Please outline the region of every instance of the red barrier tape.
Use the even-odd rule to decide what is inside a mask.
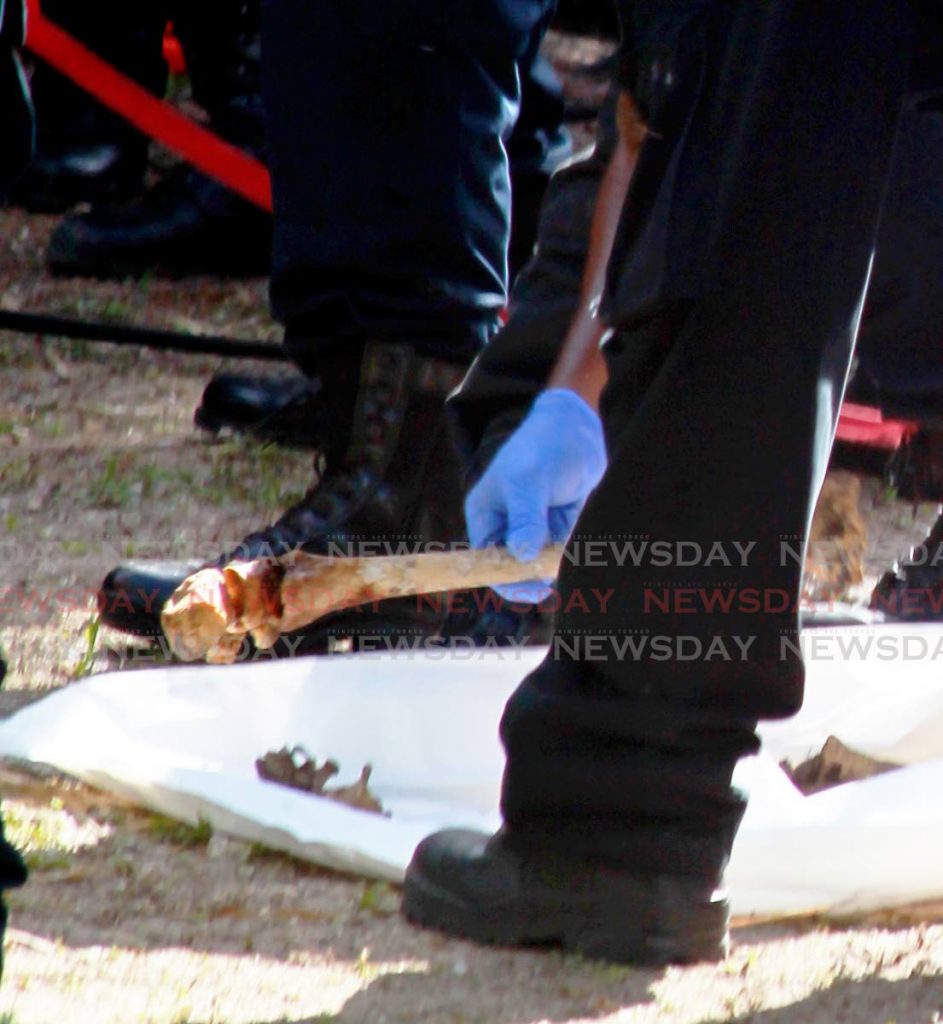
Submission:
[[[197,124],[166,103],[157,99],[132,80],[120,73],[45,17],[40,11],[39,0],[26,0],[26,48],[48,63],[147,135],[159,141],[204,172],[263,209],[272,211],[270,180],[267,169],[263,164]]]
[[[904,442],[920,430],[920,423],[904,420],[884,419],[880,410],[845,401],[842,405],[836,432],[836,439],[894,451]]]

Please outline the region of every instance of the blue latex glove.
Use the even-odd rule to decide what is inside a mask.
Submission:
[[[600,417],[583,398],[571,390],[558,388],[542,391],[522,423],[501,448],[465,500],[465,515],[471,546],[505,545],[518,560],[530,561],[550,542],[566,541],[587,498],[606,470],[606,454]],[[518,602],[537,603],[551,594],[550,581],[535,581],[496,588],[505,598]]]

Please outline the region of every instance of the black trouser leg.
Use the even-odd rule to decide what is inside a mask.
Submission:
[[[549,61],[540,50],[552,12],[548,7],[543,19],[534,26],[530,41],[520,62],[521,95],[520,112],[507,144],[511,182],[511,225],[508,255],[509,280],[512,284],[519,271],[531,257],[536,239],[541,203],[553,170],[573,152],[570,134],[563,122],[564,108],[562,87]]]
[[[264,151],[264,128],[260,76],[260,0],[201,0],[200,4],[172,3],[175,30],[184,50],[195,99],[208,113],[213,130],[232,143],[260,156]]]
[[[857,349],[861,368],[882,393],[892,396],[898,416],[911,406],[917,416],[925,407],[940,409],[940,396],[943,391],[943,290],[938,286],[943,274],[943,112],[932,108],[909,111],[903,121],[878,238],[873,277]]]
[[[201,3],[173,2],[172,7],[175,30],[185,54],[194,97],[207,113],[211,129],[229,142],[262,159],[265,155],[265,120],[261,90],[260,0],[201,0]],[[243,226],[245,238],[255,240],[264,258],[270,248],[270,217],[211,176],[193,169],[187,175],[187,193],[205,212]]]
[[[16,50],[0,35],[0,128],[0,132],[5,140],[5,145],[0,157],[0,188],[5,188],[23,169],[30,159],[34,124],[28,89]],[[5,29],[12,34],[14,29],[6,27],[0,18],[0,30]]]
[[[37,212],[62,212],[81,202],[112,202],[130,198],[142,188],[148,158],[149,138],[38,57],[34,62],[31,86],[36,116],[36,143],[28,169],[13,185],[5,200]],[[111,0],[94,0],[90,3],[76,4],[61,0],[50,0],[42,5],[42,13],[98,55],[152,93],[162,95],[168,73],[160,45],[168,13],[162,0],[147,0],[140,4],[121,4]]]
[[[316,339],[368,334],[406,339],[439,354],[471,355],[492,332],[497,313],[504,303],[509,215],[508,162],[503,142],[515,117],[518,100],[518,63],[549,4],[543,0],[497,0],[486,5],[402,3],[299,4],[285,0],[268,0],[263,8],[263,77],[276,214],[272,285],[273,308],[293,336],[296,350],[316,351]]]
[[[47,0],[42,6],[43,14],[117,68],[157,95],[163,94],[167,73],[160,46],[167,16],[167,4],[153,1],[131,4],[102,0],[87,4],[77,4],[64,0]],[[71,145],[110,144],[147,148],[147,140],[117,115],[107,110],[80,88],[42,61],[38,61],[31,84],[36,111],[39,150]]]
[[[536,395],[542,390],[557,359],[570,322],[578,306],[592,219],[599,185],[615,141],[615,91],[611,92],[599,120],[597,143],[592,153],[569,163],[553,175],[541,205],[535,253],[514,281],[510,296],[508,320],[473,363],[460,389],[450,398],[449,406],[458,443],[473,478],[480,472],[524,416]]]
[[[611,465],[576,527],[559,580],[561,609],[549,656],[511,698],[501,723],[508,758],[502,804],[510,843],[556,846],[645,870],[719,877],[745,804],[730,780],[737,758],[756,749],[755,720],[793,714],[802,701],[803,667],[797,644],[797,607],[804,537],[823,470],[853,344],[912,48],[912,9],[903,3],[832,4],[826,13],[804,4],[720,6],[724,23],[705,25],[695,86],[686,100],[667,172],[646,176],[630,196],[620,264],[611,267],[620,331],[607,350],[610,380],[602,405]],[[648,285],[650,305],[640,309],[623,273]],[[653,226],[645,221],[650,210],[668,219]],[[659,142],[639,161],[660,159]],[[701,234],[676,233],[696,220]],[[868,79],[868,102],[863,104],[860,83]],[[657,235],[658,253],[644,251]]]

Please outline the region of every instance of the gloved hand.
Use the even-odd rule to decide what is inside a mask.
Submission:
[[[566,540],[587,498],[606,470],[606,455],[600,416],[575,392],[561,387],[541,392],[524,421],[501,448],[465,500],[466,525],[473,548],[504,544],[519,561],[531,561],[547,543]],[[537,603],[552,593],[548,581],[535,581],[496,588],[508,600]]]

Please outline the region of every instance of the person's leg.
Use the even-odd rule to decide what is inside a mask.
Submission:
[[[503,141],[513,124],[519,99],[516,67],[548,5],[540,2],[490,4],[483,10],[410,3],[306,6],[285,0],[270,0],[264,12],[265,53],[276,55],[265,76],[273,181],[278,201],[273,257],[272,300],[276,315],[285,322],[291,346],[309,368],[320,339],[370,334],[401,338],[442,355],[448,350],[467,360],[491,335],[505,296],[509,201],[508,161]]]
[[[886,393],[897,415],[920,411],[918,396],[943,394],[943,292],[938,285],[943,274],[943,112],[936,108],[910,110],[903,119],[876,246],[874,271],[857,348],[858,363],[881,393]],[[905,403],[909,395],[915,400],[912,410]]]
[[[938,286],[943,272],[943,112],[927,103],[904,117],[878,240],[873,278],[856,353],[858,366],[852,390],[862,404],[878,406],[886,418],[908,420],[920,427],[895,454],[879,453],[849,443],[840,446],[836,454],[840,465],[884,476],[901,497],[922,501],[943,501],[943,290]],[[904,556],[900,572],[889,571],[874,592],[873,607],[896,617],[939,618],[941,609],[938,598],[943,572],[939,565],[909,570]]]
[[[22,171],[30,159],[34,141],[34,120],[27,79],[17,51],[23,40],[22,9],[13,3],[0,7],[0,135],[5,143],[0,153],[0,189],[6,188]]]
[[[518,112],[520,62],[532,59],[552,5],[546,0],[497,0],[487,5],[453,5],[447,9],[419,2],[310,7],[287,0],[269,0],[264,9],[264,81],[276,215],[271,292],[273,309],[285,325],[285,346],[304,373],[324,380],[328,477],[312,498],[317,503],[332,489],[331,463],[345,475],[380,451],[382,488],[355,483],[338,514],[350,536],[373,537],[415,532],[414,540],[439,538],[418,524],[431,510],[426,501],[412,515],[376,516],[374,506],[389,503],[391,494],[423,493],[433,460],[438,466],[432,491],[452,494],[455,504],[432,514],[456,537],[461,524],[455,459],[434,455],[443,427],[443,399],[475,353],[493,334],[505,299],[510,222],[509,167],[505,144]],[[373,424],[373,442],[366,446],[358,423],[361,408],[370,407],[379,376],[387,391],[384,417]],[[433,395],[426,416],[413,415],[410,403],[420,394]],[[299,543],[325,531],[304,526],[293,532]]]
[[[737,760],[756,749],[755,720],[792,714],[801,702],[803,672],[797,645],[797,605],[803,541],[824,469],[865,288],[876,226],[914,40],[911,5],[878,0],[813,10],[800,5],[711,5],[667,51],[659,34],[647,40],[680,85],[650,109],[652,138],[643,149],[610,273],[617,334],[608,347],[610,381],[602,404],[611,464],[571,536],[558,584],[561,605],[548,658],[511,696],[500,727],[508,758],[501,801],[506,827],[491,843],[468,833],[441,833],[420,846],[407,876],[405,911],[418,921],[487,941],[553,940],[610,959],[661,961],[721,955],[726,928],[710,889],[720,883],[745,802],[730,782]],[[861,104],[860,83],[866,73],[870,103]]]
[[[30,165],[8,191],[7,201],[41,212],[63,212],[77,203],[125,199],[142,189],[148,154],[148,139],[42,60],[36,59],[30,85],[37,114],[36,150]],[[156,95],[163,93],[168,72],[160,49],[167,14],[165,4],[151,0],[133,4],[104,0],[78,5],[67,0],[48,0],[42,6],[43,14],[108,62]]]
[[[8,909],[3,895],[7,890],[20,887],[27,881],[28,875],[27,869],[21,854],[5,837],[2,818],[0,816],[0,976],[3,970],[3,942],[8,920]]]
[[[531,402],[545,385],[578,304],[589,243],[591,221],[602,176],[615,142],[615,89],[600,112],[597,141],[593,150],[566,164],[553,175],[542,204],[534,254],[516,278],[509,298],[507,322],[476,358],[462,384],[449,401],[452,424],[471,479],[475,477],[528,411]]]
[[[511,219],[509,269],[511,282],[534,248],[540,206],[553,170],[570,152],[569,135],[562,123],[563,107],[560,86],[540,48],[550,10],[534,22],[526,48],[518,64],[521,83],[520,113],[507,144],[511,186]],[[194,418],[198,425],[213,432],[227,428],[250,433],[264,440],[303,447],[317,447],[320,383],[301,376],[272,378],[225,373],[214,376],[205,390]],[[566,297],[531,282],[511,295],[512,308],[527,306],[533,321],[535,306],[566,305]],[[542,243],[545,249],[561,232],[563,215],[582,216],[574,198],[554,199],[549,241],[545,214]],[[288,121],[279,134],[292,138],[298,129],[294,122],[297,110],[284,110],[280,120]],[[568,258],[577,265],[572,291],[578,289],[580,255],[572,252]],[[511,335],[519,335],[523,317],[512,313]],[[287,260],[292,263],[294,250],[288,242]],[[579,232],[579,222],[567,232],[575,237]],[[548,256],[552,262],[558,258],[555,251]],[[538,331],[535,323],[529,333]]]
[[[303,371],[325,382],[321,452],[327,456],[328,473],[301,501],[270,527],[247,536],[236,555],[384,538],[414,543],[461,537],[461,502],[457,463],[449,451],[443,420],[444,399],[481,345],[491,336],[504,301],[508,228],[508,166],[503,140],[513,122],[518,100],[517,65],[549,6],[546,0],[502,0],[482,9],[428,7],[421,3],[322,5],[270,0],[263,13],[264,78],[276,221],[272,291],[273,308],[286,327],[286,346]],[[121,605],[112,573],[102,589],[105,608]],[[149,593],[150,581],[135,573],[131,589]],[[158,607],[143,617],[155,626]]]
[[[51,236],[45,260],[54,273],[100,276],[140,275],[150,270],[175,275],[206,273],[241,275],[265,274],[269,266],[271,216],[204,173],[183,165],[166,174],[158,184],[132,202],[103,206],[65,218]],[[199,4],[168,2],[163,6],[164,20],[171,17],[185,56],[194,98],[207,114],[210,128],[225,140],[254,155],[264,156],[264,123],[260,83],[259,0],[203,0]],[[160,22],[155,42],[159,46],[164,22]]]
[[[266,93],[277,209],[272,284],[273,307],[286,326],[286,346],[302,370],[323,382],[323,440],[329,470],[322,484],[269,529],[246,539],[249,554],[262,542],[316,548],[340,538],[355,554],[361,541],[421,544],[462,540],[460,471],[445,425],[444,400],[482,344],[493,335],[504,300],[509,223],[508,164],[504,141],[514,122],[519,96],[519,64],[532,59],[551,5],[543,0],[509,0],[444,9],[411,3],[308,10],[280,0],[265,9]],[[407,600],[377,616],[341,616],[326,625],[337,634],[426,633],[431,627],[418,602]],[[315,109],[287,102],[300,94],[321,97]]]
[[[541,48],[551,12],[548,8],[544,18],[532,31],[531,40],[520,62],[521,95],[520,112],[507,143],[511,182],[511,229],[508,253],[509,279],[512,285],[518,273],[531,257],[535,243],[542,201],[553,171],[572,153],[572,139],[563,122],[564,106],[561,83]]]
[[[869,291],[856,353],[858,360],[857,382],[886,416],[917,422],[921,428],[892,458],[870,459],[868,469],[886,474],[901,495],[919,501],[943,500],[943,289],[939,288],[943,270],[943,113],[928,103],[904,116],[878,238],[872,286]],[[870,608],[891,618],[913,621],[940,621],[943,611],[943,515],[910,551],[900,551],[898,560],[882,575],[871,595]],[[862,462],[861,446],[845,445],[839,453],[843,463],[853,466]]]

